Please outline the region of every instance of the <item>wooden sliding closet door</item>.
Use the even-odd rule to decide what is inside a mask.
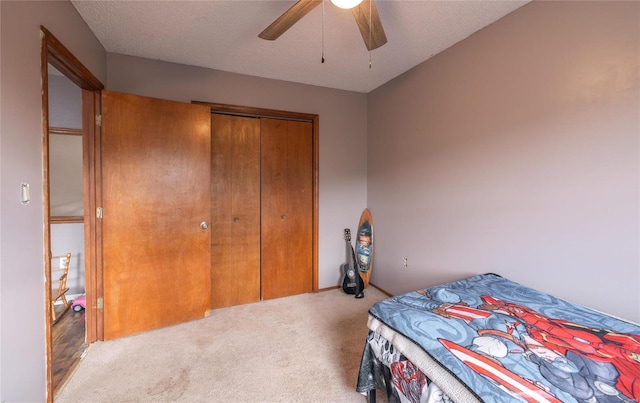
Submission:
[[[313,195],[313,130],[312,123],[262,118],[261,123],[261,212],[262,231],[261,254],[262,278],[262,299],[268,299],[310,292],[312,291]]]
[[[212,227],[211,250],[212,291],[212,307],[216,308],[260,301],[260,122],[258,118],[212,114],[212,156],[211,205]]]

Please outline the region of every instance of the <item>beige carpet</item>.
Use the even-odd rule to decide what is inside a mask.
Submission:
[[[72,377],[55,398],[56,402],[327,402],[365,402],[366,398],[355,391],[358,369],[367,333],[366,323],[368,308],[386,296],[374,287],[367,287],[364,299],[356,299],[338,290],[294,296],[212,311],[211,317],[112,341],[95,343],[91,346]]]

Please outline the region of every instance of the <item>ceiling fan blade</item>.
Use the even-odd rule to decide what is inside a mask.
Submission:
[[[369,51],[373,50],[387,43],[387,39],[374,0],[363,0],[360,4],[352,9],[352,11],[366,46]]]
[[[279,17],[263,31],[257,36],[263,39],[270,40],[275,40],[285,32],[292,26],[317,6],[321,4],[323,0],[300,0]]]

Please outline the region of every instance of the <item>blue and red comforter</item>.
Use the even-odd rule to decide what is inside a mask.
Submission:
[[[481,400],[488,402],[510,402],[516,399],[528,402],[627,402],[640,401],[640,326],[554,297],[550,295],[525,287],[494,274],[485,274],[397,296],[375,304],[368,313],[390,328],[411,340],[467,387]]]

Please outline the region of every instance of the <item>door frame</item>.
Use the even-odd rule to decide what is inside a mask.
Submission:
[[[212,113],[252,117],[302,121],[312,123],[312,146],[313,150],[312,157],[312,213],[313,217],[312,230],[312,292],[317,293],[319,289],[318,282],[318,255],[319,223],[319,115],[306,113],[285,111],[261,108],[197,101],[191,103],[209,106]]]
[[[99,192],[97,181],[99,177],[99,140],[100,133],[96,117],[100,112],[100,91],[105,87],[45,26],[40,26],[42,40],[41,45],[42,116],[43,178],[44,265],[45,279],[45,321],[47,390],[47,402],[53,402],[52,373],[52,356],[53,342],[52,338],[51,289],[51,260],[50,253],[51,243],[50,224],[49,145],[49,118],[48,65],[50,64],[75,84],[82,89],[82,127],[83,161],[84,251],[85,257],[85,288],[87,301],[86,310],[86,342],[89,344],[102,339],[102,311],[97,308],[97,298],[102,295],[102,277],[98,271],[101,265],[100,235],[98,221],[95,214]]]

